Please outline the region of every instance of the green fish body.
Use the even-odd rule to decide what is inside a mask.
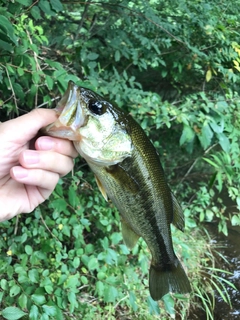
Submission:
[[[140,236],[145,240],[152,256],[149,277],[149,288],[151,296],[154,300],[160,300],[167,292],[188,293],[191,289],[190,284],[185,272],[173,249],[170,226],[171,222],[183,232],[184,226],[184,220],[182,210],[170,190],[165,178],[158,154],[143,130],[133,118],[120,109],[106,101],[100,96],[88,89],[78,87],[70,82],[68,89],[58,106],[59,119],[44,129],[47,134],[72,140],[78,152],[86,161],[95,175],[98,186],[106,200],[110,199],[118,209],[121,215],[122,231],[124,241],[129,248],[133,248]]]

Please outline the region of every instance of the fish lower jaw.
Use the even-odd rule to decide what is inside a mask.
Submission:
[[[75,130],[70,126],[67,126],[58,119],[53,123],[47,126],[44,130],[44,131],[47,135],[56,137],[70,140],[74,141],[78,140],[79,142],[81,139],[81,135]]]

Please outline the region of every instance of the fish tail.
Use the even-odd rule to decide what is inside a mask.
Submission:
[[[149,275],[149,288],[152,299],[156,301],[161,299],[163,296],[169,292],[173,292],[182,294],[189,293],[191,289],[190,283],[184,270],[181,264],[177,258],[175,262],[176,263],[167,265],[167,268],[151,265]]]

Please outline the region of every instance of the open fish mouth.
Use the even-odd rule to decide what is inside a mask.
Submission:
[[[59,101],[55,110],[58,116],[59,115],[58,119],[53,123],[45,127],[42,131],[47,134],[50,135],[71,140],[75,140],[79,138],[78,129],[84,124],[85,118],[83,111],[83,106],[85,103],[82,98],[80,88],[71,81],[68,82],[68,87],[61,100]]]

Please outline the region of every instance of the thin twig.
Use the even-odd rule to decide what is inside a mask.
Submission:
[[[48,231],[52,236],[54,238],[58,241],[60,242],[60,241],[51,231],[46,224],[44,219],[43,218],[41,214],[40,216],[41,220],[43,224]]]
[[[119,300],[114,307],[115,310],[117,307],[121,302],[129,297],[129,295],[126,295],[126,296]]]
[[[17,215],[16,218],[15,226],[14,231],[14,236],[16,236],[18,229],[19,219],[19,215]]]
[[[9,80],[9,84],[11,89],[14,102],[16,109],[17,111],[18,109],[17,101],[16,97],[12,84],[7,68],[8,67],[6,67],[2,64],[0,64],[1,66],[5,68],[8,80]]]
[[[36,108],[40,108],[48,104],[50,102],[45,102],[43,103],[36,107]],[[56,100],[61,98],[62,97],[58,96],[56,97],[52,99],[51,98],[51,102],[55,101]]]
[[[203,155],[199,157],[196,158],[193,163],[188,170],[184,176],[180,181],[179,184],[181,184],[186,178],[190,173],[198,161],[200,159],[205,155],[212,149],[219,144],[217,143],[215,144],[214,144],[207,149],[205,151]]]
[[[74,40],[75,41],[77,40],[81,29],[83,25],[86,14],[87,14],[88,8],[91,3],[90,1],[89,3],[85,3],[87,4],[85,5],[81,20],[77,29],[76,34]]]
[[[33,50],[33,54],[36,65],[36,67],[37,71],[41,71],[42,72],[40,65],[38,61],[38,57],[37,53]],[[36,89],[35,102],[35,108],[37,107],[38,95],[38,84],[36,84],[37,90]],[[26,30],[27,35],[29,39],[29,41],[32,45],[33,43],[31,37],[27,29]]]

